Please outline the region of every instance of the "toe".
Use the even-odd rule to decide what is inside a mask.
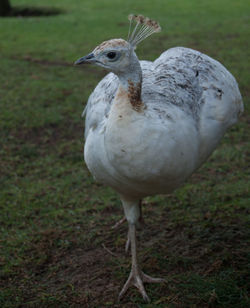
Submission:
[[[142,276],[143,282],[150,283],[162,283],[166,282],[166,280],[161,278],[154,278],[142,272]]]
[[[145,302],[149,303],[150,301],[150,300],[145,290],[142,279],[138,276],[137,275],[136,280],[134,284],[138,289],[142,295]]]

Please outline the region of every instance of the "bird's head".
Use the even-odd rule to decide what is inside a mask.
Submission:
[[[128,39],[127,41],[123,39],[112,39],[104,42],[99,45],[89,54],[79,59],[74,64],[77,65],[88,63],[92,63],[98,65],[107,69],[117,74],[124,72],[136,61],[137,61],[137,57],[134,50],[139,43],[147,37],[155,32],[159,32],[161,29],[158,23],[148,18],[141,15],[130,15],[129,17],[130,23]],[[136,24],[133,30],[131,30],[131,25],[134,20]]]
[[[134,55],[134,51],[130,44],[126,41],[122,39],[110,39],[112,40],[105,41],[99,45],[89,54],[79,59],[74,64],[77,65],[88,63],[92,63],[98,65],[107,69],[115,73],[126,70],[126,69],[131,61],[131,59]]]

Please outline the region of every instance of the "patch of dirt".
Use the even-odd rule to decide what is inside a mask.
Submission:
[[[116,293],[118,294],[120,286],[114,282],[115,280],[112,274],[112,270],[108,264],[112,261],[112,256],[102,248],[97,247],[88,250],[79,248],[71,251],[60,260],[60,264],[63,265],[48,281],[48,277],[44,277],[44,282],[47,282],[47,287],[50,292],[56,292],[60,289],[62,285],[71,285],[75,291],[77,289],[77,297],[72,293],[73,299],[80,304],[95,302],[95,301],[99,302],[103,298],[104,301],[110,298],[114,298]]]
[[[9,175],[12,169],[14,171],[17,166],[25,161],[31,160],[41,156],[56,153],[59,158],[69,157],[71,159],[83,160],[83,150],[84,126],[82,121],[75,123],[71,123],[67,126],[62,122],[59,124],[51,124],[41,127],[16,129],[8,132],[2,132],[2,140],[4,140],[2,152],[3,154],[0,160],[1,175],[4,177]]]
[[[100,302],[106,307],[106,303],[110,303],[109,307],[137,307],[133,304],[127,302],[125,306],[117,301],[117,299],[120,289],[125,281],[120,281],[115,277],[113,270],[118,267],[115,263],[115,259],[123,260],[123,254],[120,253],[112,254],[106,249],[101,246],[97,247],[80,247],[71,235],[67,234],[66,232],[54,229],[50,229],[35,235],[36,239],[32,240],[32,248],[25,253],[31,257],[30,262],[26,262],[23,271],[18,273],[20,278],[9,281],[12,284],[16,284],[23,292],[27,302],[43,298],[44,294],[57,298],[65,298],[64,301],[75,307],[100,307]],[[57,247],[58,240],[67,239],[72,242],[68,249]],[[27,277],[28,272],[32,273],[32,279],[24,282],[23,278]],[[127,264],[131,256],[127,256]],[[87,233],[87,230],[82,231]]]
[[[21,144],[29,142],[28,143],[36,146],[39,151],[44,150],[48,151],[52,148],[59,142],[64,141],[83,140],[84,132],[83,128],[84,128],[83,122],[80,121],[76,123],[71,123],[65,127],[65,123],[55,124],[51,124],[41,127],[28,128],[24,128],[21,130],[16,130],[8,133],[10,137],[11,135],[11,139],[15,139],[17,148]]]

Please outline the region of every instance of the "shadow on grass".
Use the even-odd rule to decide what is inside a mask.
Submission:
[[[26,17],[24,18],[31,17],[37,17],[35,16],[42,17],[58,15],[63,13],[65,12],[61,9],[50,7],[26,7],[18,6],[16,7],[12,7],[8,15],[4,16],[0,16],[3,17]]]

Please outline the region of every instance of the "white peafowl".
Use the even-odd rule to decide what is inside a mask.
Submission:
[[[151,277],[143,273],[138,263],[136,243],[136,226],[141,218],[140,202],[142,198],[150,195],[170,193],[181,185],[208,157],[213,151],[228,128],[237,122],[238,117],[243,111],[243,104],[236,80],[226,68],[215,60],[197,51],[181,47],[172,48],[162,53],[160,57],[153,62],[147,61],[139,61],[135,52],[136,46],[143,40],[155,32],[160,32],[160,27],[158,23],[141,15],[129,15],[130,24],[128,40],[116,39],[105,41],[98,46],[88,55],[77,60],[75,64],[93,63],[112,72],[102,79],[90,96],[85,111],[86,116],[85,131],[85,143],[84,156],[88,168],[97,181],[112,187],[120,196],[128,224],[128,242],[131,246],[132,266],[130,274],[127,281],[119,294],[120,299],[132,284],[139,289],[145,301],[150,302],[144,287],[144,282],[158,283],[165,280]]]

